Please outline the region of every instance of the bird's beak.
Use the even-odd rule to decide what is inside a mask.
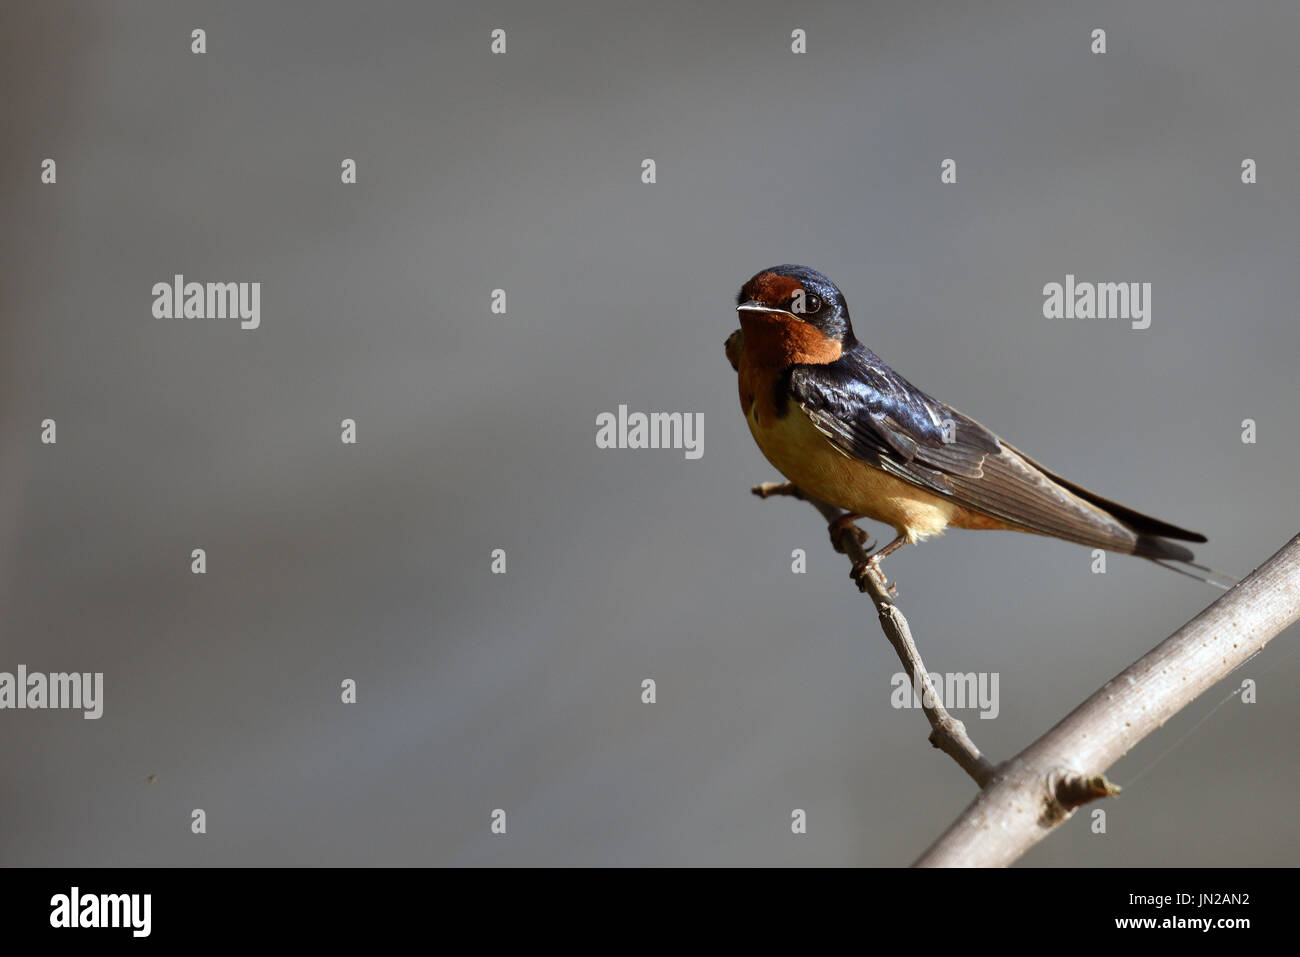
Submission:
[[[750,300],[737,305],[737,311],[740,312],[748,311],[752,312],[775,313],[785,313],[785,310],[771,308],[756,300]]]

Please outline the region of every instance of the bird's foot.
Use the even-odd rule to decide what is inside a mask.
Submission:
[[[853,523],[863,516],[853,513],[846,513],[829,523],[828,529],[832,546],[837,551],[844,551],[841,542],[842,534],[847,531],[854,537],[859,545],[867,546],[869,539],[868,534]]]
[[[887,594],[893,597],[897,597],[898,592],[896,583],[889,583],[880,568],[881,553],[877,552],[864,561],[854,563],[851,572],[851,578],[857,585],[860,591],[865,593],[868,589],[867,584],[868,578],[876,578]]]

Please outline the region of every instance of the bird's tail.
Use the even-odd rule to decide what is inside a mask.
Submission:
[[[1238,579],[1208,567],[1196,563],[1192,560],[1194,556],[1190,549],[1178,543],[1152,535],[1140,534],[1132,553],[1137,556],[1146,558],[1166,569],[1189,577],[1223,590],[1227,590],[1240,582]]]

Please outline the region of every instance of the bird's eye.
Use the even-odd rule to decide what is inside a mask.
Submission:
[[[821,308],[822,302],[816,295],[806,295],[804,303],[805,305],[805,312],[812,313],[818,312]]]

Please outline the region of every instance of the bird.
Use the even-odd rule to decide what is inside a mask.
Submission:
[[[844,293],[824,275],[806,266],[787,264],[759,271],[742,286],[735,302],[741,327],[726,340],[726,355],[737,372],[740,403],[753,438],[766,458],[800,491],[846,512],[829,527],[834,542],[845,527],[866,540],[854,522],[865,517],[893,527],[896,537],[853,568],[856,579],[901,547],[940,535],[948,528],[1026,531],[1112,552],[1135,555],[1221,588],[1228,586],[1210,576],[1228,577],[1195,563],[1192,551],[1181,542],[1204,543],[1208,538],[1106,499],[1046,468],[973,419],[912,385],[855,337]]]

